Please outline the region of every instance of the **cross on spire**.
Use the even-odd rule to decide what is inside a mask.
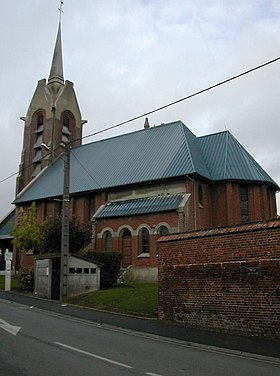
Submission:
[[[64,1],[60,0],[60,4],[59,11],[60,15],[59,13],[59,20],[61,23],[61,19],[63,11],[62,6],[63,8],[63,2]]]

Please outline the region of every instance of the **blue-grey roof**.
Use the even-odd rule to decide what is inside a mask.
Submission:
[[[269,182],[276,186],[277,186],[276,182],[271,178],[255,160],[244,148],[229,131],[227,131],[218,133],[197,138],[198,142],[212,178],[213,181],[228,180],[239,180],[263,182]]]
[[[177,209],[181,202],[183,198],[184,194],[177,194],[175,195],[163,195],[147,198],[143,198],[120,201],[111,202],[107,203],[95,217],[96,218],[103,218],[125,216],[141,214],[146,214],[151,213],[168,211]]]
[[[12,237],[11,234],[13,228],[15,224],[15,209],[14,209],[4,218],[1,220],[0,225],[0,238],[8,238]]]
[[[72,149],[71,154],[70,193],[75,193],[99,190],[163,179],[196,174],[210,180],[241,180],[272,183],[278,189],[277,185],[270,177],[228,131],[202,137],[196,137],[180,120],[172,123],[166,124],[111,138],[91,143]],[[63,161],[60,157],[53,165],[48,168],[18,196],[14,203],[20,203],[61,196],[63,183]]]

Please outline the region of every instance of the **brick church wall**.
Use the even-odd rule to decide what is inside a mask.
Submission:
[[[120,230],[127,228],[133,231],[131,241],[132,239],[132,265],[141,267],[145,266],[150,267],[157,267],[158,263],[157,252],[157,240],[160,236],[155,232],[155,228],[161,223],[168,224],[171,230],[177,229],[178,225],[178,215],[176,211],[172,212],[160,213],[142,215],[104,219],[99,220],[97,228],[99,234],[108,229],[113,233],[113,251],[121,253],[122,251],[122,238]],[[138,230],[144,227],[150,229],[150,257],[142,258],[138,256],[141,252],[139,248],[139,235]],[[96,241],[96,247],[97,251],[104,251],[104,242],[101,236]]]
[[[181,322],[194,326],[240,333],[247,333],[280,338],[280,219],[275,219],[270,221],[239,226],[192,232],[160,238],[158,243],[159,257],[159,319]]]

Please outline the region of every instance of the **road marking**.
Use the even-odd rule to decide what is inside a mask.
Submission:
[[[34,306],[34,310],[45,314],[46,315],[64,319],[73,322],[78,322],[91,327],[100,328],[104,330],[120,333],[124,333],[131,336],[152,340],[158,342],[170,344],[199,351],[221,354],[225,356],[234,357],[262,363],[274,364],[279,365],[280,363],[280,358],[275,356],[270,356],[251,353],[227,348],[223,348],[215,346],[202,344],[175,338],[167,337],[150,333],[140,332],[136,330],[124,328],[92,320],[75,317],[66,316],[61,313],[49,311],[45,309]],[[0,298],[0,303],[13,304],[21,308],[26,309],[24,304],[16,303]]]
[[[146,375],[153,376],[163,376],[155,373],[154,373],[146,372]]]
[[[82,354],[87,355],[94,358],[107,362],[113,364],[126,368],[134,368],[130,366],[129,365],[118,362],[112,360],[95,354],[87,352],[71,346],[59,342],[55,342],[55,344],[64,348],[81,353]]]
[[[17,334],[21,328],[22,327],[14,326],[1,319],[0,320],[0,328],[1,328],[9,333],[13,335],[17,335]]]

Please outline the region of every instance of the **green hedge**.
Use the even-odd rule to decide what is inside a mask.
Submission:
[[[82,255],[92,261],[102,264],[101,269],[100,283],[100,287],[103,288],[112,286],[117,283],[117,280],[119,275],[121,263],[122,256],[118,253],[110,253],[94,252],[90,251]]]
[[[29,292],[33,292],[34,282],[34,269],[33,267],[29,267],[27,268],[23,268],[18,271],[17,278],[21,285],[23,291]]]

